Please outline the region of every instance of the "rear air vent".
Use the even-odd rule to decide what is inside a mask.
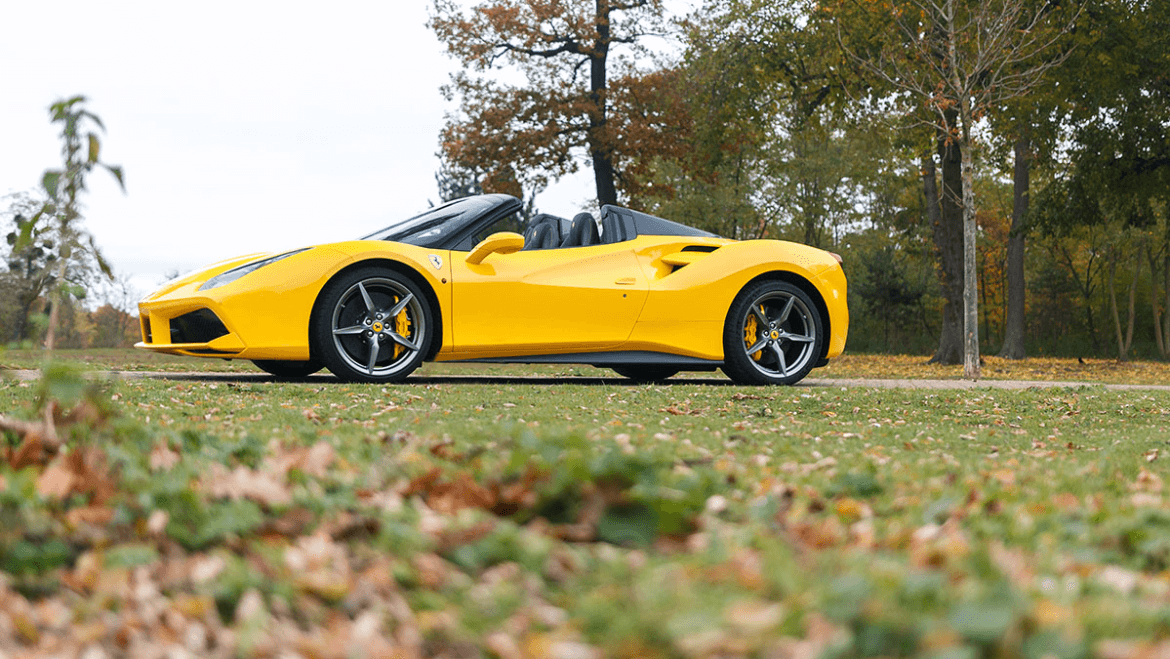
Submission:
[[[216,315],[208,309],[204,308],[174,318],[170,320],[171,343],[206,343],[229,333],[224,325]]]
[[[702,252],[709,253],[715,251],[719,247],[714,245],[689,245],[682,248],[681,252]]]

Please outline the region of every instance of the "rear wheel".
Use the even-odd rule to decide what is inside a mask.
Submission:
[[[794,384],[804,378],[817,363],[824,341],[823,321],[809,296],[797,286],[784,281],[768,280],[746,287],[737,297],[729,310],[724,331],[724,372],[738,384]]]
[[[618,374],[635,381],[640,382],[657,382],[665,380],[673,376],[679,372],[679,369],[667,365],[647,364],[624,364],[610,367]]]
[[[407,277],[394,271],[375,268],[362,268],[345,274],[331,282],[322,292],[313,323],[312,334],[316,354],[330,371],[343,380],[365,382],[395,382],[404,379],[420,365],[429,346],[433,326],[430,307],[417,285]]]
[[[274,376],[281,378],[302,378],[320,371],[324,365],[314,361],[285,361],[263,360],[252,360],[253,364],[262,370]]]

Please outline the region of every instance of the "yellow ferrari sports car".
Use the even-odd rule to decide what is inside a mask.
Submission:
[[[735,241],[640,212],[606,205],[597,219],[585,212],[570,220],[543,213],[525,221],[520,200],[496,193],[459,199],[400,220],[363,238],[270,254],[253,254],[221,262],[169,283],[139,303],[143,341],[135,347],[169,354],[248,360],[277,377],[304,377],[325,367],[344,381],[381,382],[402,381],[424,361],[592,364],[640,381],[659,381],[682,371],[722,370],[735,382],[746,384],[793,384],[843,351],[848,327],[846,280],[839,257],[817,248],[775,240]]]

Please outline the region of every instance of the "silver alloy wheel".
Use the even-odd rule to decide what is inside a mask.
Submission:
[[[817,327],[812,312],[802,299],[786,291],[769,291],[754,300],[743,320],[744,338],[744,350],[751,364],[764,375],[773,378],[787,377],[803,370],[814,357]],[[749,335],[754,335],[749,343]],[[755,327],[752,331],[753,320]]]
[[[333,310],[331,325],[332,338],[338,353],[347,365],[355,371],[374,377],[389,377],[406,368],[423,347],[418,339],[427,335],[426,320],[420,300],[400,282],[385,277],[370,277],[357,282],[341,295]],[[404,313],[410,328],[405,334],[398,331],[398,319]],[[403,347],[396,356],[395,345]]]

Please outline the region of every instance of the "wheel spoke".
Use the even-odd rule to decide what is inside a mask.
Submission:
[[[752,346],[746,349],[746,353],[749,357],[755,354],[764,348],[768,343],[767,339],[762,339]]]
[[[777,344],[772,344],[772,348],[778,359],[779,368],[781,376],[787,375],[788,369],[785,357],[783,352]]]
[[[786,321],[796,300],[796,296],[790,296],[787,303],[784,308],[777,322],[778,324]]]
[[[398,316],[407,305],[413,298],[413,293],[407,292],[391,310],[387,314],[387,319],[392,319]]]
[[[361,325],[355,325],[349,327],[334,329],[332,333],[335,335],[351,335],[360,334],[366,331],[368,328]]]
[[[770,322],[767,318],[762,309],[762,305],[752,307],[752,312],[756,317],[759,323],[765,326],[769,325]]]
[[[374,374],[374,370],[379,353],[380,348],[379,344],[378,335],[370,336],[370,355],[367,367],[368,372],[372,377]]]
[[[784,338],[795,342],[810,343],[815,341],[815,337],[811,336],[798,335],[792,334],[787,334]]]
[[[396,333],[390,332],[389,335],[395,342],[413,351],[416,351],[420,348],[417,344],[406,338]]]
[[[358,286],[359,290],[367,310],[369,314],[373,314],[376,311],[373,303],[363,283],[359,281]]]

